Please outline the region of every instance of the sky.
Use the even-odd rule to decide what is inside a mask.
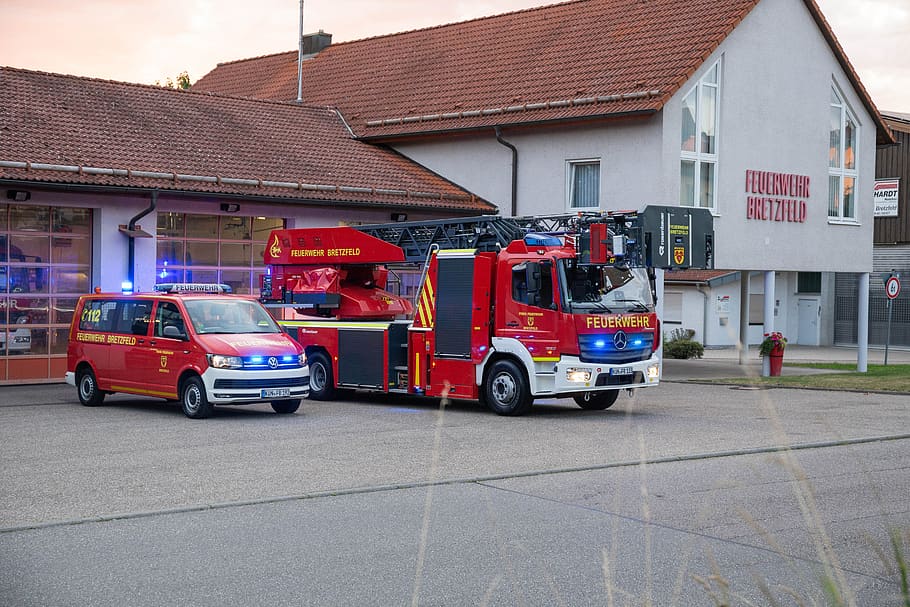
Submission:
[[[221,62],[298,49],[300,0],[0,0],[0,65],[83,76],[148,84],[163,83],[186,70],[193,83]],[[910,0],[816,0],[879,110],[910,113]],[[334,43],[454,22],[553,3],[545,0],[336,0],[304,0],[304,32],[324,31],[332,34]]]

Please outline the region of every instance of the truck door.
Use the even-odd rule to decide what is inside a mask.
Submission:
[[[432,395],[440,395],[445,389],[453,398],[477,398],[475,378],[475,366],[483,357],[489,344],[489,333],[492,269],[492,258],[487,254],[470,251],[442,251],[436,255],[435,292],[432,345],[432,361],[429,373]]]
[[[535,361],[559,361],[558,315],[556,299],[553,294],[559,292],[555,289],[553,264],[549,259],[541,261],[518,261],[511,264],[509,269],[510,275],[501,291],[501,325],[497,327],[497,336],[515,338],[526,347]],[[510,288],[510,293],[503,291]]]

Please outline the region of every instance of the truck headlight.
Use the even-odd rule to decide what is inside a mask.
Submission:
[[[590,369],[580,368],[568,368],[566,372],[566,377],[568,382],[584,383],[589,382],[592,374]]]
[[[652,365],[647,368],[648,377],[649,381],[657,380],[659,377],[659,365]]]
[[[243,362],[241,357],[212,354],[207,354],[207,357],[209,365],[214,368],[225,369],[238,369],[243,367]]]

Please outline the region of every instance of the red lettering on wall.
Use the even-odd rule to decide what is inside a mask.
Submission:
[[[752,170],[748,169],[745,176],[745,193],[760,196],[746,196],[746,218],[755,220],[798,223],[805,223],[807,219],[807,200],[810,196],[810,177],[803,175]]]

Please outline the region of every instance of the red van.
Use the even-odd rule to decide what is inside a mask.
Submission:
[[[212,414],[213,406],[269,402],[276,413],[293,414],[309,391],[309,373],[303,348],[282,330],[262,305],[248,297],[222,294],[231,290],[225,285],[171,284],[156,286],[156,292],[140,294],[96,294],[82,296],[78,301],[69,334],[66,382],[76,387],[81,404],[92,407],[101,404],[106,394],[118,392],[179,400],[186,415],[191,418],[206,418]]]

